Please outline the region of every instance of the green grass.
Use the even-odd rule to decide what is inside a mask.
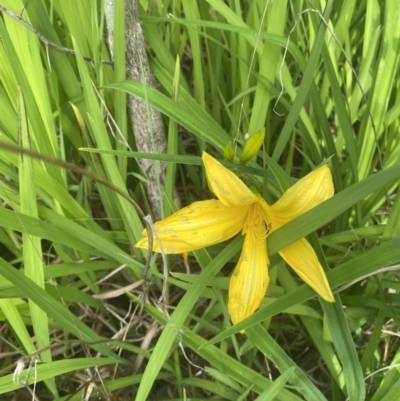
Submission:
[[[271,284],[258,312],[232,328],[227,310],[228,279],[237,261],[243,237],[189,254],[190,272],[179,255],[168,259],[167,297],[162,305],[157,304],[163,285],[162,260],[151,256],[146,307],[140,313],[146,253],[132,246],[141,238],[144,224],[137,210],[126,199],[87,176],[0,147],[0,248],[0,399],[32,399],[31,391],[41,400],[79,400],[97,396],[112,400],[346,400],[397,401],[400,384],[399,316],[400,208],[399,188],[400,176],[399,105],[400,9],[394,0],[376,1],[354,0],[311,3],[303,1],[161,0],[140,2],[140,19],[147,43],[150,64],[159,85],[156,89],[125,80],[125,42],[122,24],[115,24],[115,66],[101,62],[110,59],[104,36],[103,1],[28,1],[21,17],[52,42],[76,51],[74,56],[46,46],[21,23],[5,14],[0,19],[0,141],[22,146],[81,167],[113,183],[138,203],[146,214],[151,212],[145,193],[145,179],[134,158],[143,157],[168,162],[163,215],[168,216],[179,207],[174,204],[174,182],[183,206],[210,197],[200,157],[204,149],[222,161],[226,144],[231,143],[239,157],[246,135],[265,128],[266,138],[257,158],[242,166],[224,165],[236,169],[261,190],[268,202],[274,202],[291,183],[328,159],[336,195],[268,236]],[[326,271],[337,302],[328,305],[289,271],[277,251],[307,235]],[[163,113],[168,143],[168,155],[140,154],[136,148],[126,108],[126,93],[140,98]],[[0,5],[19,14],[23,1],[3,0]],[[124,17],[123,0],[116,0],[116,21]]]

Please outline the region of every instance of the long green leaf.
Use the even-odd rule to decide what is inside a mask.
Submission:
[[[343,375],[346,387],[347,394],[350,400],[359,401],[365,400],[365,385],[364,378],[361,367],[350,331],[344,314],[339,296],[335,295],[335,304],[332,305],[322,301],[322,305],[327,321],[330,333],[337,353],[343,368]]]
[[[108,346],[105,339],[97,334],[72,313],[65,308],[65,306],[50,295],[44,290],[31,281],[27,277],[0,257],[0,267],[2,275],[5,278],[21,291],[31,300],[37,304],[41,309],[77,338],[89,344],[89,346],[98,352],[113,359],[117,362],[126,364],[125,360],[117,356]]]
[[[366,276],[373,275],[380,269],[400,262],[400,238],[397,238],[384,243],[344,263],[327,273],[328,280],[333,288],[339,287],[346,284],[362,279]],[[213,344],[226,338],[233,334],[238,332],[277,314],[296,304],[301,303],[315,296],[314,290],[304,284],[300,287],[283,296],[272,303],[256,312],[251,316],[208,341],[206,345]]]
[[[311,381],[307,376],[289,357],[279,346],[274,339],[270,336],[266,330],[259,325],[256,325],[247,329],[246,333],[256,347],[260,349],[260,351],[274,363],[282,374],[292,367],[293,371],[288,379],[289,383],[296,388],[296,390],[304,396],[306,400],[315,401],[326,401],[326,399],[323,395]]]
[[[136,397],[136,401],[146,401],[149,393],[153,384],[171,349],[171,347],[178,333],[192,309],[195,303],[201,295],[206,285],[204,284],[192,284],[190,289],[187,291],[170,317],[169,324],[165,325],[162,333],[158,340],[151,357],[147,365]],[[238,236],[214,260],[210,262],[202,273],[202,276],[214,276],[223,266],[237,251],[242,239]],[[197,254],[201,254],[202,252],[197,251]]]
[[[143,84],[132,81],[125,81],[125,82],[109,84],[106,88],[121,90],[140,98],[149,102],[150,106],[154,107],[194,134],[201,139],[206,141],[212,145],[222,153],[225,146],[231,138],[220,128],[218,132],[210,132],[210,126],[208,120],[202,118],[201,113],[196,113],[183,102],[175,102],[155,89],[150,87],[143,88]]]
[[[273,153],[272,158],[277,162],[281,154],[288,141],[297,120],[297,118],[307,98],[319,58],[324,39],[326,28],[325,24],[321,23],[320,26],[304,73],[303,79],[298,91],[297,96],[290,111],[288,116],[287,116],[285,124],[281,132]],[[324,19],[328,21],[332,5],[332,0],[327,2],[324,14]]]
[[[247,387],[252,387],[253,391],[259,394],[271,387],[273,383],[252,369],[231,357],[227,353],[220,349],[215,347],[204,347],[206,341],[200,336],[194,333],[187,326],[182,326],[180,331],[181,339],[184,345],[189,347],[201,357],[209,363],[216,369],[220,370],[230,377],[230,379]],[[168,317],[152,306],[146,304],[146,310],[161,323],[165,325],[169,325]],[[298,401],[301,399],[296,395],[283,388],[282,391],[278,394],[276,399],[282,401]],[[140,401],[139,393],[134,401]]]
[[[400,163],[373,175],[347,188],[321,204],[288,223],[271,234],[268,238],[268,246],[270,254],[274,254],[279,250],[289,245],[293,242],[309,234],[338,216],[352,206],[374,192],[400,177]]]
[[[74,358],[69,360],[68,359],[46,363],[38,363],[33,360],[27,362],[28,366],[31,362],[31,367],[24,369],[18,377],[19,382],[14,382],[14,374],[7,375],[0,378],[0,394],[4,394],[22,388],[26,385],[37,383],[46,380],[57,377],[64,374],[93,367],[109,365],[115,364],[115,360],[111,358]]]

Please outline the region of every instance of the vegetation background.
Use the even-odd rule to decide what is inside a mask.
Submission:
[[[124,0],[115,0],[114,51],[111,58],[105,32],[105,5],[103,1],[1,0],[0,37],[0,196],[3,204],[0,210],[0,400],[258,400],[397,400],[400,389],[399,321],[400,199],[397,195],[400,176],[400,88],[399,84],[400,8],[396,0],[358,0],[251,0],[141,0],[138,13],[146,41],[150,65],[158,83],[157,87],[126,80]],[[158,182],[163,217],[177,209],[175,189],[182,205],[210,197],[200,160],[203,149],[221,159],[226,145],[231,142],[239,155],[246,137],[265,127],[267,137],[257,159],[237,168],[265,190],[272,202],[294,181],[328,158],[337,195],[268,236],[272,283],[260,310],[241,324],[232,328],[225,308],[229,276],[237,260],[242,239],[240,235],[230,242],[192,253],[187,271],[180,256],[169,258],[169,277],[163,277],[161,259],[151,256],[146,307],[140,311],[146,255],[132,246],[142,237],[143,222],[137,210],[128,201],[90,176],[6,149],[4,144],[19,145],[83,168],[110,181],[140,204],[146,214],[152,212],[146,193],[147,179],[135,162],[141,158],[167,162],[165,182]],[[314,292],[292,275],[276,251],[308,234],[336,294],[335,305],[317,299]],[[167,138],[167,153],[138,153],[130,124],[126,93],[144,101],[150,117],[152,107],[161,111]],[[167,297],[159,303],[163,280],[167,280]],[[59,46],[74,50],[68,55]],[[245,335],[235,333],[246,326]]]

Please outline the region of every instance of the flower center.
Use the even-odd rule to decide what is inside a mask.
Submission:
[[[244,225],[243,229],[242,234],[250,235],[254,241],[260,242],[265,240],[269,230],[267,225],[263,217],[262,209],[259,203],[254,203],[250,205]]]

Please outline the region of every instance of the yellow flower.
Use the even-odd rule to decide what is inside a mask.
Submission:
[[[203,159],[210,188],[218,199],[195,202],[154,225],[165,253],[170,254],[185,253],[228,240],[241,231],[245,237],[241,255],[230,281],[228,307],[232,322],[235,324],[249,316],[258,308],[266,292],[269,281],[268,271],[269,261],[266,241],[268,234],[332,196],[334,191],[330,170],[326,165],[312,172],[288,189],[272,207],[258,194],[253,192],[233,173],[208,154],[203,152]],[[325,274],[311,245],[303,238],[278,252],[284,260],[294,269],[296,273],[326,301],[333,303],[334,299]],[[144,238],[135,245],[140,248],[148,248],[148,239]],[[153,247],[154,252],[160,252],[158,241],[154,238]],[[142,235],[147,236],[146,229]]]

